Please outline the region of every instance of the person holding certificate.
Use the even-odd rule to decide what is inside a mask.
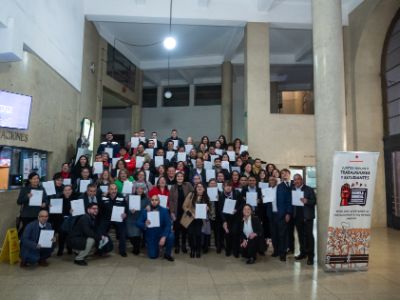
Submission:
[[[170,141],[172,141],[174,148],[178,149],[180,147],[184,147],[184,143],[182,139],[178,137],[178,131],[176,129],[172,129],[171,134],[171,135],[164,143],[164,148],[167,149],[167,146]],[[176,144],[176,148],[175,146]]]
[[[28,181],[26,186],[21,189],[17,200],[17,204],[20,205],[20,218],[22,223],[22,227],[19,232],[19,236],[21,236],[26,226],[37,218],[38,214],[40,210],[47,207],[46,194],[44,190],[40,185],[40,180],[39,175],[35,172],[33,172],[28,175]]]
[[[164,208],[160,206],[160,200],[158,195],[154,194],[151,198],[151,203],[150,207],[141,210],[139,218],[136,223],[137,226],[143,230],[147,246],[148,258],[155,259],[159,257],[160,248],[165,247],[164,256],[165,259],[172,262],[174,259],[171,255],[173,244],[174,246],[174,234],[171,229],[171,221],[168,209]]]
[[[242,211],[244,203],[240,192],[233,190],[231,181],[228,180],[224,183],[223,188],[223,192],[219,194],[220,212],[225,239],[225,252],[226,256],[230,256],[232,254],[237,258],[239,257],[240,229],[240,223],[242,219]],[[234,205],[233,210],[228,212],[225,208],[225,202],[229,202],[227,200],[235,201]]]
[[[126,248],[126,224],[125,220],[127,216],[128,206],[126,201],[122,194],[118,193],[118,190],[116,184],[110,184],[108,193],[108,197],[103,197],[99,204],[100,212],[100,226],[99,230],[102,235],[107,236],[112,225],[116,230],[116,235],[119,242],[119,254],[123,257],[127,257]],[[118,211],[116,216],[114,211]]]
[[[242,189],[242,199],[246,199],[246,203],[252,206],[252,213],[253,211],[261,223],[262,221],[263,229],[267,230],[269,226],[266,214],[266,208],[264,207],[262,199],[263,199],[261,189],[257,185],[257,181],[255,175],[250,175],[248,178],[248,185]],[[265,240],[262,244],[261,238],[264,238],[264,236],[259,236],[259,240],[260,242],[258,251],[260,255],[264,256],[267,249],[267,244]]]
[[[80,178],[82,169],[84,168],[88,168],[90,171],[91,174],[91,169],[88,158],[86,155],[81,155],[78,160],[78,161],[72,168],[71,173],[72,183],[75,185],[78,178]]]
[[[120,147],[119,143],[113,140],[113,134],[112,132],[108,132],[105,137],[105,141],[101,142],[97,150],[97,154],[100,154],[106,151],[109,153],[113,153],[109,156],[112,157],[116,157],[120,149]]]
[[[88,185],[92,183],[93,183],[93,181],[91,173],[91,169],[88,167],[83,167],[80,174],[80,177],[76,179],[75,188],[75,192],[78,193],[82,194],[85,193],[86,190]]]
[[[135,179],[131,176],[129,176],[128,170],[124,169],[120,169],[119,172],[117,179],[116,181],[115,179],[115,184],[116,184],[118,189],[118,193],[123,193],[123,188],[125,180],[126,181],[133,182],[134,180]]]
[[[208,188],[214,189],[216,196],[215,194],[216,199],[214,201],[210,198],[210,204],[213,210],[216,212],[215,217],[211,216],[210,221],[211,228],[214,234],[216,250],[217,254],[220,254],[224,245],[224,234],[222,226],[222,221],[221,216],[219,212],[221,210],[219,201],[219,194],[217,181],[215,179],[211,179],[208,184]],[[210,197],[210,193],[209,196]]]
[[[145,209],[145,208],[150,206],[150,202],[147,196],[145,186],[141,184],[137,186],[134,195],[129,195],[129,209],[127,213],[126,224],[126,230],[127,236],[133,247],[132,253],[135,255],[139,255],[140,251],[142,231],[136,224],[139,218],[141,210]]]
[[[20,267],[24,268],[37,263],[41,266],[48,266],[47,260],[51,255],[53,248],[53,242],[55,242],[54,233],[52,229],[51,224],[47,222],[49,216],[47,210],[41,209],[38,214],[37,220],[32,222],[27,225],[21,239],[21,247],[20,254],[21,258]],[[46,234],[41,231],[49,231]],[[46,238],[43,237],[46,235]]]
[[[301,205],[297,205],[293,200],[293,213],[294,223],[296,228],[300,246],[300,254],[294,257],[297,260],[301,260],[307,257],[307,265],[313,265],[314,259],[314,246],[313,225],[315,216],[315,212],[316,198],[314,191],[311,187],[304,185],[302,176],[299,173],[293,176],[294,181],[293,192],[298,194],[300,198],[299,198]]]
[[[167,182],[166,177],[162,176],[160,176],[157,182],[156,186],[153,187],[148,193],[150,198],[155,195],[159,195],[166,196],[168,197],[167,200],[166,207],[169,208],[169,191],[167,186]]]
[[[247,259],[246,264],[251,264],[255,263],[257,251],[259,250],[259,243],[263,240],[262,233],[262,226],[260,221],[257,216],[253,215],[253,210],[251,205],[245,204],[243,208],[243,217],[240,228],[241,237],[240,240],[240,247],[242,252],[242,256]]]
[[[201,255],[202,237],[203,226],[206,227],[208,223],[209,229],[204,228],[205,233],[204,236],[205,242],[208,246],[211,232],[210,231],[209,219],[209,215],[214,213],[211,209],[209,198],[205,187],[202,183],[198,183],[195,187],[193,192],[189,193],[186,197],[182,207],[183,209],[183,215],[181,219],[181,223],[183,227],[187,228],[188,235],[190,248],[191,249],[190,256],[192,258],[197,257],[198,259]],[[204,215],[200,215],[201,213],[198,207],[203,207],[202,204],[207,205],[205,206],[206,212],[202,211]]]
[[[53,221],[52,225],[58,235],[58,247],[57,256],[62,256],[63,254],[66,241],[67,237],[67,232],[62,231],[62,224],[66,218],[71,217],[71,206],[70,202],[73,200],[77,200],[73,193],[73,189],[71,185],[65,185],[63,190],[62,199],[62,210],[61,214],[56,214],[50,215]],[[68,246],[68,254],[72,254],[72,249]],[[51,206],[50,209],[51,211]]]
[[[286,261],[287,248],[288,242],[288,225],[291,220],[293,211],[292,204],[292,191],[290,179],[290,171],[287,169],[281,169],[282,182],[277,187],[277,197],[276,201],[277,205],[277,211],[274,216],[274,222],[277,226],[278,230],[278,247],[277,251],[281,261]]]
[[[194,190],[192,186],[189,182],[184,182],[184,175],[181,171],[176,174],[176,184],[171,187],[169,198],[170,204],[170,212],[175,234],[175,253],[179,253],[181,248],[183,253],[187,253],[186,240],[187,235],[186,228],[181,225],[180,221],[184,212],[183,209],[183,204],[187,195]]]

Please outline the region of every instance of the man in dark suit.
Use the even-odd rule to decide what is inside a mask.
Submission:
[[[182,139],[178,137],[178,131],[175,129],[174,128],[171,132],[171,137],[167,138],[164,144],[164,148],[167,148],[168,142],[171,141],[173,142],[174,146],[174,150],[176,150],[180,147],[184,147],[184,143]],[[176,148],[175,146],[176,144]]]
[[[39,243],[39,239],[41,230],[52,230],[51,224],[47,222],[49,217],[48,211],[41,209],[38,215],[38,219],[28,224],[25,229],[22,236],[21,241],[21,250],[20,254],[21,258],[20,267],[26,267],[37,263],[41,266],[48,266],[47,260],[51,255],[53,248],[42,248]],[[53,238],[53,242],[55,242],[55,238]]]
[[[277,190],[277,213],[274,214],[275,222],[278,228],[278,253],[281,261],[286,261],[286,256],[288,236],[287,224],[290,222],[292,213],[292,200],[290,176],[290,171],[287,169],[282,169],[281,174],[282,182],[278,185]]]
[[[294,183],[293,190],[300,190],[304,193],[304,197],[300,199],[304,206],[293,206],[293,214],[294,222],[297,232],[299,240],[300,248],[300,254],[295,257],[296,260],[301,260],[307,257],[307,264],[312,266],[314,259],[314,247],[313,224],[315,216],[315,212],[316,198],[314,191],[311,187],[303,184],[303,179],[301,175],[297,174],[294,177]]]
[[[189,177],[191,182],[193,182],[193,178],[195,175],[199,175],[201,178],[203,184],[206,185],[207,185],[206,176],[206,172],[204,168],[204,162],[202,158],[197,158],[196,161],[196,165],[190,172],[190,173]]]

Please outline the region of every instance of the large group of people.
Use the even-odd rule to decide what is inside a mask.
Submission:
[[[150,258],[164,257],[167,261],[174,261],[173,252],[187,254],[192,258],[198,258],[210,250],[212,244],[217,254],[224,252],[225,256],[244,257],[249,265],[254,263],[259,255],[263,256],[272,244],[272,256],[286,262],[287,253],[294,253],[294,230],[296,229],[300,247],[296,260],[306,259],[308,265],[312,265],[314,260],[313,222],[315,217],[316,198],[312,188],[304,184],[302,176],[297,174],[292,177],[288,169],[278,170],[274,164],[264,162],[258,158],[251,158],[247,148],[239,138],[229,144],[223,134],[215,141],[211,142],[207,136],[202,137],[199,144],[195,145],[191,136],[184,142],[178,135],[177,130],[173,129],[169,138],[162,142],[154,131],[148,139],[144,130],[136,132],[125,147],[114,141],[112,132],[107,133],[105,141],[100,144],[91,165],[89,156],[82,155],[72,164],[64,163],[51,181],[41,183],[38,173],[33,172],[29,175],[27,183],[21,190],[17,202],[20,206],[21,268],[38,263],[45,267],[52,251],[57,248],[57,256],[63,256],[65,247],[69,254],[75,254],[74,261],[77,265],[87,265],[87,257],[91,254],[104,256],[114,248],[114,243],[118,242],[118,252],[123,257],[127,257],[127,241],[131,242],[134,256],[145,250]],[[45,235],[52,241],[44,245],[42,235],[45,231],[54,230],[54,235]],[[115,228],[115,237],[110,235],[111,228]]]

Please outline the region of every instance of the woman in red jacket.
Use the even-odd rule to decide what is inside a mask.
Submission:
[[[158,179],[157,185],[152,188],[149,192],[149,197],[151,200],[151,197],[155,195],[162,196],[169,196],[169,191],[166,182],[166,177],[162,176]],[[166,208],[169,208],[169,199],[167,198],[166,204]],[[162,200],[161,202],[160,200],[160,205],[163,206]]]

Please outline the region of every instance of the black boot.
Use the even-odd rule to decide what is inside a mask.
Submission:
[[[190,257],[193,258],[195,257],[195,250],[193,249],[191,249],[190,253]]]

